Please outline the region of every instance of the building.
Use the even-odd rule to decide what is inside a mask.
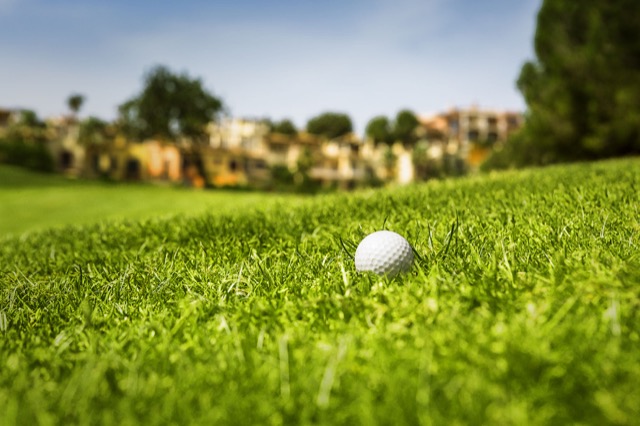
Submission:
[[[208,143],[198,144],[187,141],[172,143],[152,139],[134,143],[118,134],[113,126],[100,129],[98,137],[81,140],[81,123],[74,117],[63,117],[46,120],[46,145],[53,159],[57,171],[72,176],[187,184],[194,187],[248,186],[258,188],[273,188],[279,181],[301,183],[312,181],[314,185],[347,189],[370,184],[394,183],[403,184],[448,175],[456,175],[478,168],[494,147],[502,144],[524,124],[521,113],[472,107],[465,109],[454,109],[433,115],[419,117],[414,143],[376,144],[369,140],[363,141],[353,133],[332,139],[302,132],[292,135],[273,133],[265,120],[230,118],[208,125]],[[15,110],[0,110],[0,136],[21,118]]]
[[[149,140],[133,143],[118,135],[113,139],[101,144],[93,144],[85,147],[86,152],[84,165],[80,176],[96,178],[97,177],[125,181],[148,181],[156,183],[182,183],[186,175],[186,171],[183,166],[183,154],[180,148],[174,144],[157,140]]]
[[[500,111],[489,109],[484,109],[474,106],[467,109],[460,109],[456,108],[435,115],[420,117],[421,131],[427,141],[431,142],[443,153],[459,157],[472,169],[477,169],[495,146],[505,143],[509,136],[523,126],[524,118],[521,113],[510,111]]]
[[[84,172],[86,147],[80,143],[79,138],[80,126],[78,121],[75,117],[65,116],[48,119],[46,123],[49,135],[49,140],[47,143],[47,147],[54,162],[55,171],[70,176],[79,176]]]
[[[334,139],[329,139],[303,132],[292,135],[271,133],[266,122],[259,120],[237,119],[227,119],[218,124],[212,124],[210,128],[209,151],[205,154],[204,166],[208,181],[217,186],[232,185],[268,186],[274,177],[271,172],[275,169],[285,170],[296,177],[304,173],[310,178],[325,186],[336,186],[346,188],[354,187],[365,175],[365,167],[360,154],[361,141],[353,134]]]
[[[367,164],[368,173],[382,182],[404,184],[444,176],[459,175],[469,171],[477,170],[493,149],[503,143],[523,125],[523,117],[521,113],[472,107],[467,109],[453,109],[437,114],[419,117],[419,125],[415,133],[416,144],[406,145],[399,142],[388,145],[367,140],[362,146],[362,156]]]
[[[310,168],[309,175],[326,186],[334,185],[343,189],[352,189],[367,178],[367,166],[362,155],[362,150],[363,146],[362,141],[354,134],[352,133],[341,137],[333,139],[320,139],[316,160]]]

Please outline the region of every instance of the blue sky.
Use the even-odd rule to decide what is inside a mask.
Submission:
[[[312,117],[328,110],[350,114],[359,133],[370,119],[377,115],[394,116],[398,110],[408,108],[421,115],[473,104],[488,108],[524,110],[524,101],[514,85],[522,63],[532,57],[536,14],[542,0],[280,0],[153,1],[137,0],[0,0],[0,107],[20,107],[34,109],[42,117],[65,114],[67,96],[77,92],[87,96],[80,116],[96,115],[104,119],[115,119],[117,106],[141,90],[143,73],[158,63],[202,79],[208,90],[223,99],[233,117],[291,118],[300,128]]]

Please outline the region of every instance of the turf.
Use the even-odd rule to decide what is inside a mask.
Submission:
[[[325,424],[329,425],[390,424],[460,425],[465,424],[637,424],[640,413],[640,291],[639,217],[640,160],[623,160],[513,172],[384,190],[322,196],[292,206],[284,202],[248,210],[159,220],[116,222],[44,231],[0,240],[0,424]],[[418,258],[410,274],[390,279],[355,272],[352,257],[358,242],[369,232],[385,228],[401,233],[412,243]]]
[[[74,224],[91,224],[99,221],[128,220],[140,220],[167,217],[178,214],[191,216],[207,212],[218,214],[248,208],[255,204],[268,203],[286,196],[251,192],[225,191],[195,191],[189,188],[169,187],[135,184],[118,184],[71,180],[60,176],[30,173],[18,168],[0,165],[0,236],[14,235],[18,236],[26,232],[34,231]]]

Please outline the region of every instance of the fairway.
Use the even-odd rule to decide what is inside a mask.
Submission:
[[[71,225],[95,223],[99,221],[157,219],[179,214],[191,216],[204,213],[220,214],[225,212],[238,211],[267,203],[287,200],[292,201],[297,197],[261,193],[217,190],[213,191],[200,191],[189,188],[163,187],[139,184],[112,184],[93,181],[74,181],[60,176],[30,173],[17,168],[0,165],[0,237],[7,235],[19,235],[28,231]]]
[[[0,425],[47,424],[157,425],[162,424],[487,425],[633,425],[640,419],[640,197],[640,159],[629,159],[501,173],[386,189],[270,202],[238,201],[238,207],[216,212],[208,193],[200,193],[163,220],[109,220],[0,238]],[[414,248],[416,258],[410,273],[391,279],[355,272],[354,251],[365,235],[384,228],[402,234]],[[113,213],[136,217],[126,206],[145,193],[125,187],[132,198],[113,207]],[[91,191],[103,191],[115,197],[117,188],[87,186]],[[82,191],[84,185],[64,185],[59,191]],[[11,190],[0,189],[2,199],[11,199]],[[36,186],[24,191],[50,191]]]

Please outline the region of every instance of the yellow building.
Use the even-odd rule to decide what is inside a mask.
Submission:
[[[359,153],[361,145],[360,140],[352,134],[332,140],[302,132],[293,136],[276,133],[270,133],[267,124],[259,120],[229,119],[210,127],[210,148],[205,156],[204,167],[207,171],[207,181],[214,184],[263,186],[268,184],[271,179],[270,171],[275,167],[283,167],[295,176],[304,167],[309,177],[325,185],[335,185],[346,188],[351,187],[364,178],[364,163]]]
[[[156,140],[149,140],[139,143],[128,142],[124,137],[120,136],[111,141],[100,145],[94,145],[87,147],[86,160],[83,170],[83,176],[92,177],[106,177],[114,180],[163,182],[168,183],[180,183],[185,175],[183,169],[182,152],[176,145]]]

